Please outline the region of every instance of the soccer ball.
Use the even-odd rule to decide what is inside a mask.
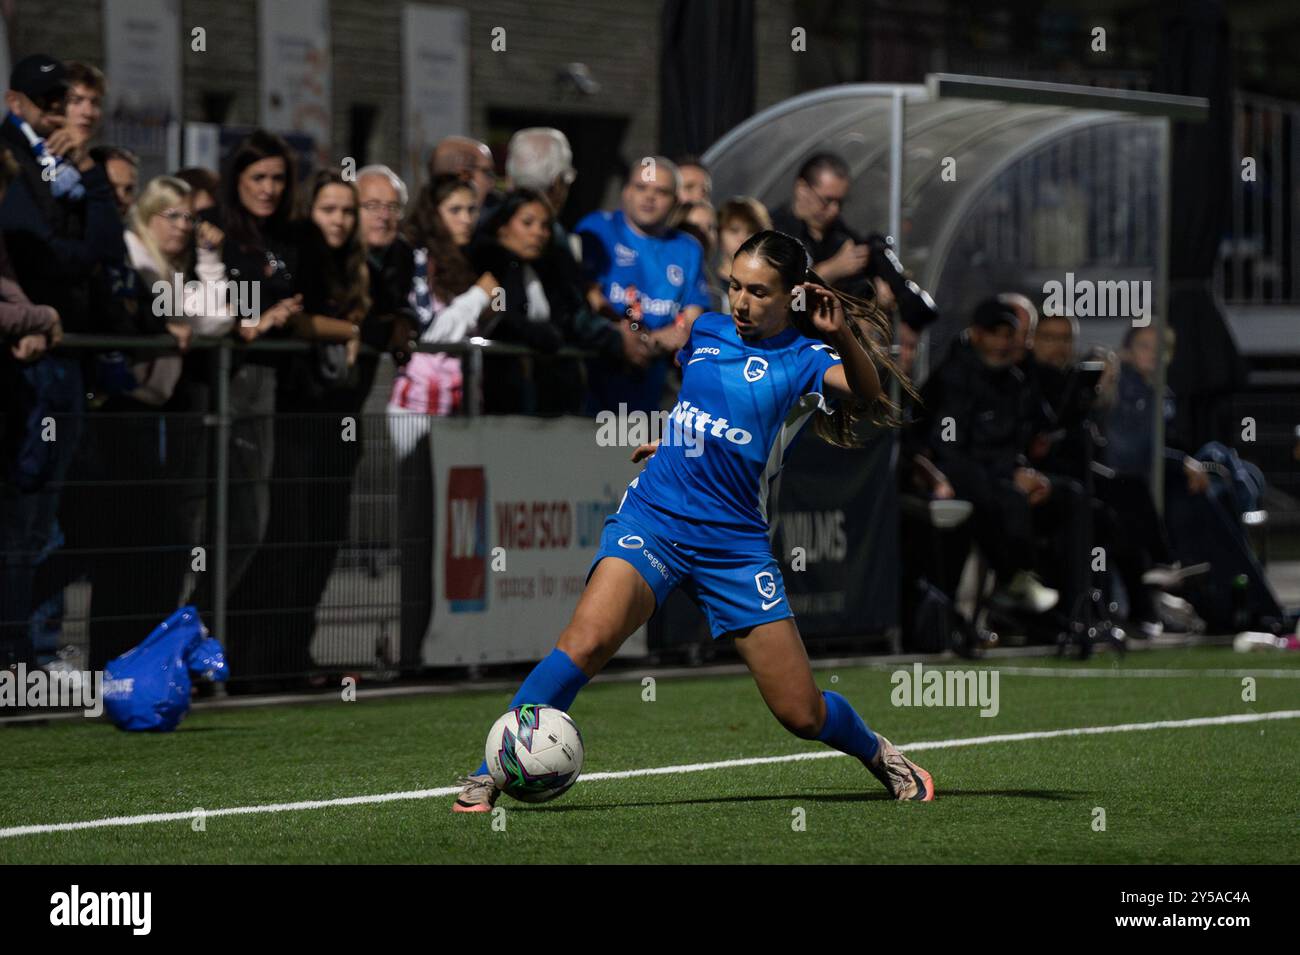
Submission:
[[[497,786],[516,800],[533,803],[546,802],[561,795],[575,783],[582,769],[584,754],[583,742],[577,726],[567,714],[554,707],[536,704],[523,704],[508,711],[495,722],[487,737],[485,755],[489,770]]]

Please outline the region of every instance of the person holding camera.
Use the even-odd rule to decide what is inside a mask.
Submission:
[[[847,201],[851,186],[850,171],[846,162],[834,153],[824,152],[812,155],[800,168],[795,179],[790,203],[772,211],[772,228],[800,239],[813,259],[815,271],[834,287],[847,291],[862,282],[871,252],[867,244],[858,242],[842,218],[842,211]]]

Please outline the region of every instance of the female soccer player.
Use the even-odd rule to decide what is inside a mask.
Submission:
[[[818,689],[784,592],[780,566],[769,549],[767,492],[800,428],[815,416],[818,436],[838,445],[852,444],[854,417],[866,407],[884,411],[875,417],[892,421],[896,410],[883,394],[876,363],[897,374],[880,341],[888,341],[889,322],[874,306],[830,289],[811,269],[811,260],[798,239],[767,229],[742,243],[733,260],[729,291],[732,314],[704,313],[694,320],[679,356],[684,381],[665,436],[658,443],[637,448],[632,461],[650,460],[629,486],[618,510],[607,518],[583,594],[555,649],[531,671],[510,704],[545,704],[567,711],[578,693],[678,585],[706,612],[714,639],[731,638],[774,716],[796,737],[818,740],[859,759],[897,800],[930,801],[935,794],[931,776],[900,753],[886,738],[871,731],[842,695]],[[489,812],[499,794],[485,764],[465,778],[454,811]]]

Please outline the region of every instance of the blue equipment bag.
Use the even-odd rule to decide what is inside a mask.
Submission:
[[[153,630],[141,644],[109,662],[105,670],[104,703],[108,716],[120,729],[132,731],[172,731],[189,709],[191,694],[191,674],[217,682],[228,680],[229,671],[221,644],[209,635],[195,607],[188,605],[179,609]]]

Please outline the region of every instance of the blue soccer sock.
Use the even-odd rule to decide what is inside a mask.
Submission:
[[[555,647],[550,654],[536,665],[521,685],[510,703],[511,708],[527,703],[548,705],[567,712],[581,689],[590,680],[563,650]],[[489,771],[484,760],[475,774],[484,775]]]
[[[845,697],[832,691],[823,691],[827,714],[824,726],[816,739],[840,751],[859,758],[867,767],[876,756],[879,746],[877,737],[867,726]]]

